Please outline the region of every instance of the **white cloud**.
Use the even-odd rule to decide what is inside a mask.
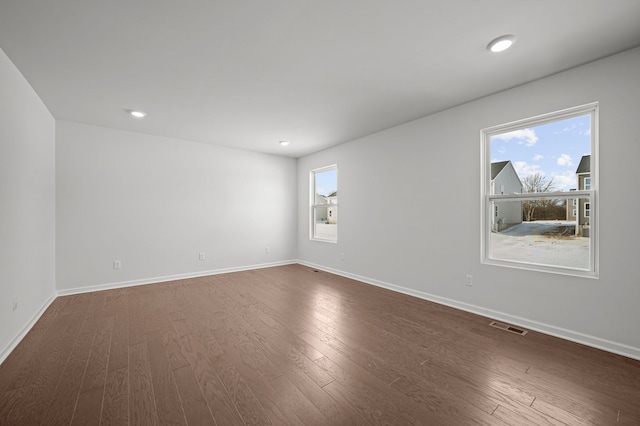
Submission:
[[[577,184],[576,181],[576,177],[575,173],[571,171],[568,171],[561,174],[552,176],[554,184],[555,190],[560,191],[567,191],[571,189],[575,189]]]
[[[529,147],[533,146],[538,142],[538,138],[536,134],[534,129],[526,128],[493,136],[492,135],[492,139],[494,138],[509,141],[513,139],[517,140],[519,144],[523,144]]]
[[[538,154],[533,157],[533,161],[540,161],[545,158],[544,157],[544,156],[540,154]]]
[[[530,175],[540,172],[540,165],[531,165],[526,162],[522,161],[517,161],[512,163],[520,179],[522,179]]]
[[[561,154],[559,158],[557,160],[557,164],[560,166],[572,166],[574,165],[572,159],[570,155],[566,154]]]

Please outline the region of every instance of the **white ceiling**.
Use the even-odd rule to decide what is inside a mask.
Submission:
[[[640,45],[640,0],[177,0],[0,0],[0,47],[27,78],[55,118],[295,157],[304,155]],[[501,54],[490,54],[485,47],[491,39],[504,34],[515,34],[518,39],[513,48]],[[145,120],[133,120],[124,111],[137,108],[149,113]],[[284,138],[292,143],[284,149],[277,143]]]

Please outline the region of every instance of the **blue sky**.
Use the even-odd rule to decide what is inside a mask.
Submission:
[[[521,180],[527,176],[536,173],[540,173],[549,178],[553,178],[555,190],[567,191],[576,187],[576,177],[575,172],[583,155],[590,154],[591,144],[590,125],[590,114],[563,120],[492,136],[490,141],[491,149],[490,157],[492,162],[511,160]]]
[[[316,193],[326,196],[336,191],[337,191],[337,169],[331,169],[326,171],[320,172],[316,172],[315,175]]]

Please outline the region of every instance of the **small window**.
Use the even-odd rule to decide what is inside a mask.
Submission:
[[[337,243],[338,201],[337,172],[337,166],[333,165],[310,171],[310,175],[311,189],[310,193],[311,197],[311,211],[310,238],[314,240]]]
[[[595,103],[488,128],[482,131],[482,222],[481,261],[486,264],[591,277],[597,277],[597,213],[596,206],[598,105]],[[570,199],[574,208],[567,208]]]

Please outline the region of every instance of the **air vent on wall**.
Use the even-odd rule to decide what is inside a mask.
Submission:
[[[496,328],[514,333],[515,334],[522,335],[522,336],[526,335],[528,331],[519,328],[512,325],[503,323],[496,321],[492,321],[489,325]]]

